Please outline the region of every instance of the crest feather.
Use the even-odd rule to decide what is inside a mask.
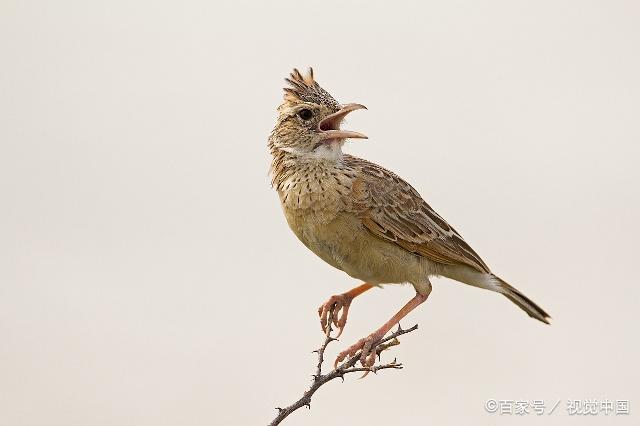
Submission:
[[[340,104],[325,90],[315,81],[312,68],[310,68],[308,73],[304,75],[295,67],[289,77],[284,79],[290,86],[283,89],[285,101],[294,102],[301,101],[319,104],[323,104],[337,111],[340,107]]]

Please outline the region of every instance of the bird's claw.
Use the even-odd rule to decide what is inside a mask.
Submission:
[[[324,303],[318,308],[318,312],[322,329],[325,334],[330,326],[329,319],[329,315],[331,312],[331,323],[338,329],[338,333],[335,338],[339,338],[346,324],[349,309],[352,299],[346,295],[343,294],[339,295],[333,295]]]
[[[361,377],[365,377],[371,370],[375,363],[377,354],[376,347],[383,336],[376,332],[360,340],[345,350],[339,353],[334,363],[334,368],[337,368],[339,363],[346,359],[347,357],[352,358],[360,352],[359,361],[363,367],[371,369]]]

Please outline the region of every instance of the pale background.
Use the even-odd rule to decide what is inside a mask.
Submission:
[[[85,1],[0,1],[0,423],[4,425],[252,425],[269,423],[276,407],[294,401],[308,384],[315,360],[311,352],[322,341],[315,308],[329,296],[359,283],[322,262],[300,244],[286,226],[275,193],[269,188],[266,140],[274,122],[283,80],[292,67],[314,66],[317,79],[341,102],[361,102],[370,108],[352,115],[348,126],[371,137],[345,146],[348,151],[385,165],[413,183],[431,205],[456,227],[493,268],[552,314],[553,326],[543,326],[498,295],[437,278],[431,298],[403,323],[421,325],[393,351],[407,369],[325,386],[314,398],[312,410],[297,411],[284,425],[640,424],[638,317],[640,290],[637,274],[640,203],[638,160],[640,155],[640,4],[633,1],[521,1],[391,3],[304,1],[257,4],[239,2]],[[344,337],[330,348],[330,356],[378,326],[414,294],[410,286],[371,291],[355,301]],[[483,411],[487,398],[563,401],[552,416],[503,417]],[[567,417],[566,399],[631,399],[631,417]]]

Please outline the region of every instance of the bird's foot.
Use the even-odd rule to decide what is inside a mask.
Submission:
[[[370,368],[374,366],[377,354],[376,347],[386,333],[385,329],[380,329],[361,339],[350,347],[338,354],[334,364],[334,368],[337,368],[338,364],[347,358],[347,357],[352,358],[360,351],[360,355],[359,360],[363,367]],[[363,377],[368,373],[367,371]]]
[[[325,334],[330,326],[329,319],[329,314],[331,311],[331,322],[337,327],[338,331],[337,338],[341,335],[346,324],[349,308],[353,299],[354,298],[346,294],[332,295],[329,299],[318,308],[318,312],[322,329]],[[340,315],[340,310],[343,313]]]

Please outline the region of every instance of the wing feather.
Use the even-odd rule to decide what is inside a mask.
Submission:
[[[481,272],[490,272],[488,267],[477,254],[464,240],[461,235],[429,206],[412,186],[395,174],[373,163],[345,154],[343,160],[346,165],[357,172],[351,193],[356,211],[362,223],[373,235],[396,244],[406,250],[417,254],[438,263],[450,265],[461,264],[467,265]]]

